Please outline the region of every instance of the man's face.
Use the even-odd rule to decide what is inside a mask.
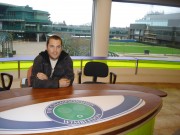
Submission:
[[[47,51],[49,55],[50,58],[54,60],[58,59],[58,57],[59,57],[62,50],[61,41],[59,40],[51,39],[50,38],[49,43],[47,46]]]

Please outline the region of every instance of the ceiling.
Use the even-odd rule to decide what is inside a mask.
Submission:
[[[176,7],[180,7],[180,0],[111,0],[115,2],[120,2],[135,3],[148,4],[157,5],[172,6]]]

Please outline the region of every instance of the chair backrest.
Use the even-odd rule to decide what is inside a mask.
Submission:
[[[93,82],[96,82],[97,81],[97,77],[107,77],[109,72],[109,70],[108,65],[102,62],[87,62],[84,68],[84,75],[88,76],[92,76],[93,78]]]
[[[2,83],[2,87],[1,90],[10,90],[13,80],[13,76],[7,73],[1,73],[0,75]]]
[[[29,88],[31,85],[31,78],[32,70],[32,66],[28,69],[27,74],[27,82]]]

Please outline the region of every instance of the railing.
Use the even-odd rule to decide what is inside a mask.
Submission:
[[[176,67],[173,68],[180,70],[180,59],[161,58],[155,58],[149,57],[151,58],[143,57],[138,58],[140,57],[99,57],[83,56],[73,56],[71,57],[73,61],[79,61],[79,65],[78,68],[79,66],[81,71],[84,65],[83,62],[91,61],[94,60],[107,61],[108,64],[108,62],[112,62],[116,61],[118,62],[125,61],[129,61],[134,62],[134,66],[133,66],[135,69],[134,74],[136,75],[138,73],[139,63],[141,61],[156,61],[160,62],[158,61],[173,62],[177,62]],[[17,62],[18,76],[18,78],[20,78],[21,62],[24,61],[30,61],[34,62],[33,61],[35,57],[36,56],[26,56],[22,57],[18,57],[4,58],[0,58],[0,62],[13,62],[13,61]],[[117,65],[111,65],[110,64],[110,68],[112,66],[112,67]],[[151,64],[150,62],[149,64]]]

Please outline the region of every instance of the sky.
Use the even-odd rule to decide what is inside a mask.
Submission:
[[[0,0],[0,3],[4,3],[11,4],[19,6],[24,6],[28,5],[34,9],[35,10],[40,10],[49,12],[51,21],[58,23],[58,22],[63,23],[61,22],[65,21],[67,25],[83,25],[90,24],[92,19],[92,4],[93,0]],[[111,27],[129,27],[130,24],[136,22],[134,21],[142,18],[148,13],[152,11],[156,11],[163,12],[166,14],[179,12],[180,14],[180,8],[160,6],[153,5],[135,4],[128,3],[112,2],[111,13],[111,21],[110,23]]]

